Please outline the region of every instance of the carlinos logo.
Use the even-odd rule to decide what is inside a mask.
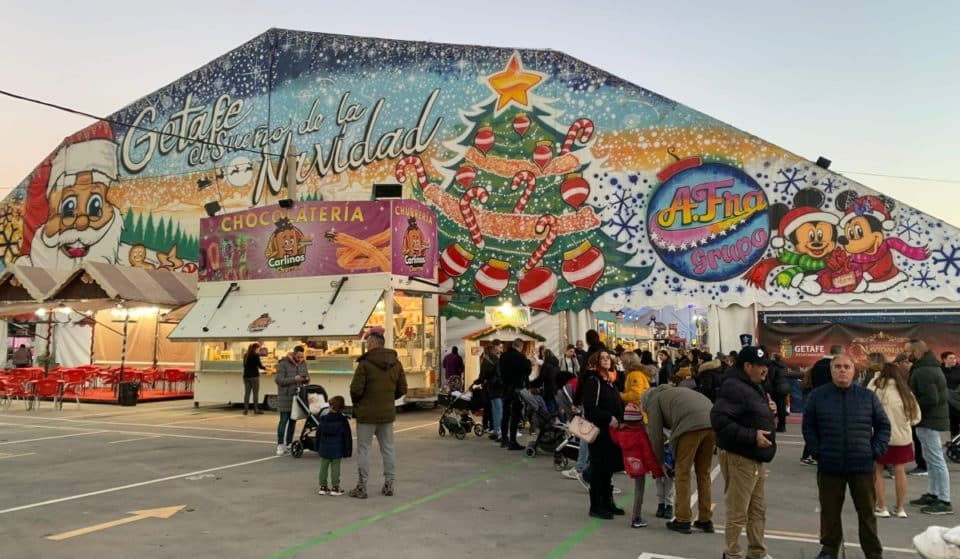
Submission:
[[[657,174],[661,184],[651,196],[647,216],[647,232],[652,246],[666,265],[680,275],[701,281],[720,281],[740,276],[763,256],[769,239],[768,201],[760,185],[742,170],[722,163],[704,162],[698,157],[679,160]]]
[[[306,235],[291,223],[288,218],[282,217],[275,222],[276,229],[269,238],[265,252],[268,267],[281,273],[288,272],[299,267],[306,261],[306,249],[312,242],[312,236]]]

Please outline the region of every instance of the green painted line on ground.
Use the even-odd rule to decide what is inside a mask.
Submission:
[[[560,559],[566,556],[571,550],[585,539],[604,523],[616,522],[619,518],[621,520],[626,517],[616,517],[612,520],[593,519],[587,524],[553,549],[545,557],[545,559]],[[617,504],[626,509],[628,504],[632,509],[632,503],[635,493],[623,494]],[[649,485],[649,478],[647,482]]]
[[[308,540],[298,545],[284,549],[274,554],[268,556],[263,559],[280,559],[290,557],[300,552],[334,540],[374,523],[406,511],[418,506],[440,498],[480,482],[497,476],[515,469],[529,462],[527,457],[516,462],[488,472],[483,472],[476,476],[457,484],[383,512],[358,520],[343,527],[328,533],[320,537]]]

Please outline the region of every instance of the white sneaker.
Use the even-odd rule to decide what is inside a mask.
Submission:
[[[902,509],[895,509],[894,514],[899,518],[907,518],[908,516],[904,509],[900,508]]]
[[[572,480],[577,480],[579,476],[579,472],[578,472],[575,467],[562,471],[561,474],[564,478]]]
[[[887,518],[891,517],[891,515],[887,508],[879,509],[878,507],[874,512],[875,517],[882,518]]]
[[[589,485],[583,477],[582,475],[583,474],[578,472],[577,475],[576,479],[584,489],[589,491],[590,487]]]
[[[276,455],[278,456],[282,456],[287,453],[286,446],[282,444],[278,444],[276,450]]]

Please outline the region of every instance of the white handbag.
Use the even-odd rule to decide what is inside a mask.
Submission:
[[[577,415],[572,417],[568,425],[569,432],[588,443],[594,442],[599,434],[600,430],[596,425],[579,415]]]

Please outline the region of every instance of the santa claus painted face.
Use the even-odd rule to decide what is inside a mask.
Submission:
[[[49,212],[47,221],[43,227],[42,243],[50,248],[57,248],[68,258],[86,258],[89,254],[90,248],[100,242],[112,227],[109,227],[116,218],[114,207],[107,199],[108,186],[100,182],[96,182],[92,172],[82,172],[77,174],[74,184],[59,189],[53,189],[49,196]],[[112,248],[116,250],[115,244]]]

